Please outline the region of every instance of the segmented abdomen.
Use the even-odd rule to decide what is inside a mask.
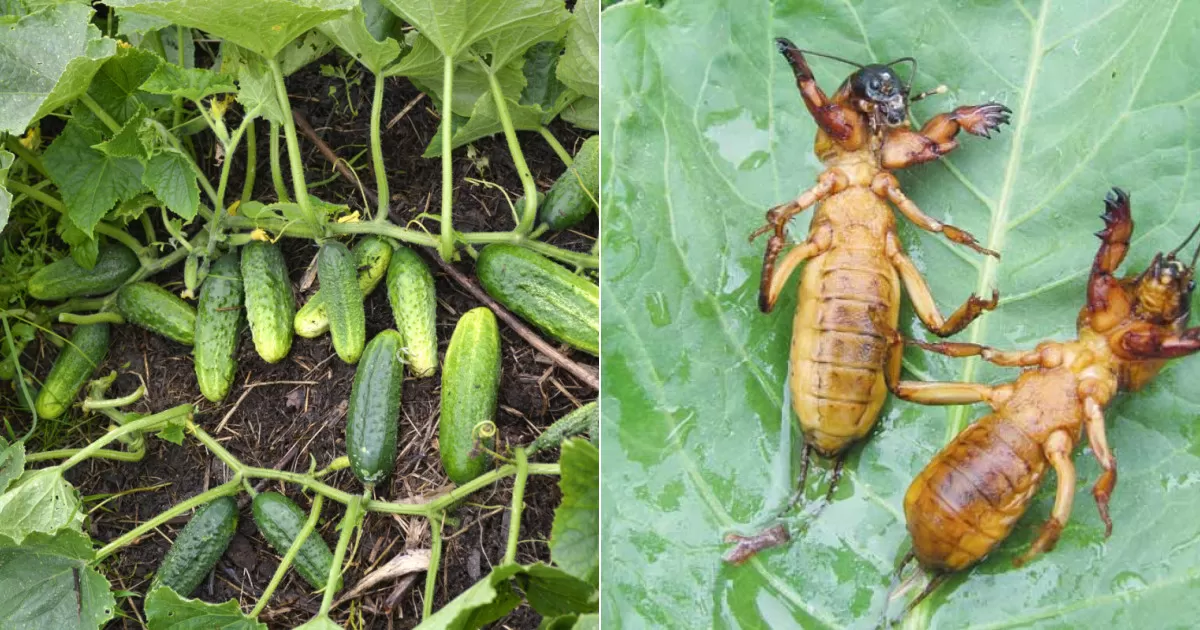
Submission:
[[[916,557],[925,568],[953,571],[961,570],[980,560],[1008,535],[1019,518],[1023,515],[1039,485],[1047,465],[1041,446],[1018,428],[992,413],[965,429],[930,462],[913,481],[906,494],[904,504],[906,519]]]
[[[888,392],[884,376],[889,356],[889,343],[878,329],[872,314],[894,328],[898,320],[899,287],[896,273],[881,251],[838,247],[809,262],[801,281],[800,301],[795,318],[791,356],[793,370],[791,384],[793,403],[807,441],[825,456],[835,455],[870,432]]]

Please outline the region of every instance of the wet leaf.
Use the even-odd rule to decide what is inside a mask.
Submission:
[[[871,439],[852,451],[835,501],[815,521],[797,513],[788,519],[794,541],[738,568],[722,565],[724,533],[754,530],[788,495],[801,448],[794,423],[781,412],[796,279],[772,314],[762,315],[756,307],[763,243],[746,243],[767,209],[811,187],[821,168],[811,151],[815,128],[771,39],[786,35],[802,46],[866,62],[916,55],[921,63],[914,90],[948,84],[950,93],[916,104],[913,115],[920,121],[959,105],[997,99],[1013,108],[1013,124],[990,140],[960,135],[961,148],[940,163],[915,167],[899,175],[908,195],[928,214],[972,231],[1004,258],[987,260],[901,222],[901,237],[946,313],[971,293],[998,287],[1005,301],[957,339],[1018,348],[1072,336],[1106,190],[1117,184],[1132,192],[1137,229],[1127,269],[1141,270],[1156,250],[1174,246],[1196,221],[1195,121],[1200,113],[1200,78],[1188,65],[1199,53],[1200,6],[1169,1],[1091,6],[1055,3],[929,3],[916,0],[836,3],[698,0],[651,7],[639,2],[617,4],[604,13],[604,362],[603,613],[606,627],[875,627],[895,563],[908,548],[901,501],[911,479],[950,437],[984,412],[979,406],[936,408],[889,402]],[[908,627],[1024,627],[1043,623],[1074,627],[1124,625],[1189,626],[1200,611],[1194,592],[1200,585],[1200,521],[1195,494],[1200,458],[1199,358],[1175,361],[1143,392],[1122,395],[1107,411],[1110,438],[1122,477],[1112,500],[1113,536],[1107,540],[1088,491],[1099,470],[1085,447],[1076,452],[1079,481],[1072,519],[1056,549],[1019,570],[1012,566],[1049,513],[1053,488],[1047,483],[1010,539],[980,566],[951,580],[907,621]],[[1014,370],[908,352],[911,377],[992,382],[1013,378]],[[845,64],[813,58],[817,80],[830,92],[849,74]],[[828,482],[829,462],[816,461],[807,503],[817,503]],[[900,323],[904,333],[928,337],[906,306]],[[795,222],[793,238],[803,235],[808,215]]]
[[[25,456],[24,443],[19,441],[10,445],[0,437],[0,492],[4,492],[8,485],[19,477],[24,470]],[[5,354],[4,360],[9,360],[9,355]]]
[[[266,630],[267,626],[244,614],[235,599],[219,604],[213,604],[194,599],[189,599],[182,597],[169,587],[162,586],[155,589],[148,594],[145,605],[147,627],[151,630]]]
[[[54,535],[34,534],[18,544],[0,535],[0,627],[15,630],[39,630],[46,627],[61,630],[95,630],[114,617],[115,601],[107,579],[87,565],[95,556],[91,540],[85,535],[76,531],[64,530]]]
[[[7,224],[11,208],[12,194],[0,183],[0,231]],[[0,149],[0,182],[3,182],[14,160],[14,155],[6,150]]]

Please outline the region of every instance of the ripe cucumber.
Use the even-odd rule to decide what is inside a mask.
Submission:
[[[373,486],[387,477],[392,471],[396,454],[397,438],[403,379],[404,365],[400,355],[404,342],[400,334],[393,330],[383,330],[367,344],[356,371],[348,404],[346,434],[347,454],[354,474],[364,485]]]
[[[80,390],[107,354],[109,343],[109,325],[104,323],[76,325],[68,344],[64,345],[41,389],[36,398],[35,406],[39,417],[47,420],[61,417],[74,401]]]
[[[185,345],[193,346],[196,322],[196,311],[191,305],[172,293],[150,282],[138,282],[124,286],[118,293],[116,302],[119,312],[129,322]]]
[[[354,364],[360,359],[365,343],[365,313],[363,295],[358,287],[354,260],[348,249],[340,243],[332,241],[322,244],[318,259],[318,276],[326,304],[333,346],[339,357],[347,363]]]
[[[539,205],[539,219],[551,229],[560,230],[573,226],[583,220],[596,206],[594,202],[598,197],[600,169],[599,150],[599,135],[594,135],[586,140],[574,157],[573,165],[562,174],[546,194],[545,202]]]
[[[292,320],[295,312],[293,292],[282,252],[274,244],[263,242],[251,242],[242,247],[241,258],[241,272],[245,289],[245,302],[247,317],[257,352],[267,363],[275,363],[286,357],[290,349],[293,337]]]
[[[481,251],[476,264],[476,272],[481,284],[489,295],[522,318],[533,324],[551,337],[593,355],[599,354],[599,290],[598,286],[535,252],[519,246],[506,244],[491,244]]]
[[[228,547],[237,528],[238,510],[236,501],[231,497],[226,496],[217,498],[198,510],[176,538],[163,560],[148,592],[159,586],[167,586],[183,597],[188,597],[209,573]]]
[[[372,236],[359,241],[351,251],[354,257],[357,268],[357,276],[358,286],[364,298],[370,295],[383,279],[388,269],[392,254],[392,246],[385,240]],[[294,319],[294,327],[296,334],[306,338],[316,338],[329,331],[329,321],[325,299],[319,288],[297,312]]]
[[[255,497],[252,504],[252,511],[255,522],[263,536],[280,555],[285,555],[301,530],[308,517],[302,509],[285,496],[275,492],[262,492]],[[323,539],[315,531],[306,538],[295,558],[294,568],[310,585],[319,590],[325,588],[333,561],[332,553]],[[340,590],[340,581],[335,590]]]
[[[237,256],[228,252],[212,266],[201,290],[196,318],[194,365],[201,393],[211,402],[219,402],[225,398],[233,382],[237,365],[237,350],[242,312],[243,282]]]
[[[123,244],[104,242],[100,245],[96,264],[90,270],[78,264],[72,257],[67,256],[38,270],[28,279],[28,294],[39,300],[55,301],[69,298],[107,294],[121,287],[124,282],[140,268],[140,263],[135,253]]]
[[[393,253],[387,276],[388,294],[397,328],[404,341],[404,355],[412,375],[419,378],[431,376],[436,372],[438,364],[436,326],[436,301],[434,281],[427,267],[418,254],[410,248],[400,246]]]
[[[449,478],[457,484],[461,485],[483,474],[491,464],[491,457],[486,451],[495,448],[495,429],[493,421],[501,372],[499,333],[495,317],[487,307],[478,307],[467,312],[458,321],[446,353],[442,374],[441,415],[439,430],[439,446],[443,464]]]

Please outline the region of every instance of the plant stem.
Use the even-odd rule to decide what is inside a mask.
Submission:
[[[230,138],[228,143],[225,147],[225,159],[222,164],[217,190],[217,203],[209,223],[209,231],[210,237],[208,242],[207,251],[210,259],[214,253],[217,242],[221,240],[221,224],[223,217],[229,215],[224,202],[227,190],[228,180],[236,151],[241,138],[248,125],[252,125],[253,115],[249,113],[243,120]]]
[[[380,129],[384,91],[386,84],[386,78],[382,75],[375,75],[375,85],[372,106],[370,125],[370,132],[371,150],[375,175],[378,206],[374,220],[379,223],[388,220],[390,198],[388,176],[384,164],[381,143],[381,133]]]
[[[442,196],[439,253],[443,259],[449,262],[453,260],[455,247],[452,216],[453,200],[452,123],[453,83],[455,62],[452,56],[445,56],[444,61],[443,81],[442,118],[440,127],[442,150]]]
[[[231,454],[214,438],[193,422],[189,420],[186,426],[188,432],[192,434],[219,459],[223,462],[238,476],[244,476],[247,467]]]
[[[311,206],[295,127],[281,67],[277,58],[273,58],[268,61],[275,79],[276,93],[284,119],[283,124],[288,151],[288,156],[291,169],[293,189],[300,207],[314,234],[320,236],[322,232],[322,226]]]
[[[30,401],[34,399],[29,393],[19,361],[20,355],[15,346],[12,333],[8,321],[8,314],[0,314],[0,323],[3,327],[7,347],[8,357],[14,366],[14,376],[17,382],[23,400]],[[39,415],[36,409],[36,405],[31,405],[30,410],[32,417],[31,425],[28,431],[21,439],[22,441],[28,438],[36,430],[39,420]]]
[[[114,409],[137,402],[145,395],[146,390],[144,385],[140,385],[135,391],[125,396],[111,399],[101,399],[97,400],[85,399],[82,405],[84,411],[108,409]]]
[[[370,511],[408,515],[433,514],[447,509],[478,490],[516,473],[517,466],[509,464],[488,472],[467,483],[455,488],[449,492],[426,503],[406,503],[375,501],[368,501],[365,508]],[[544,464],[534,463],[527,466],[529,475],[559,475],[561,470],[559,464]]]
[[[334,553],[329,576],[326,585],[320,610],[318,616],[328,615],[334,600],[343,570],[342,566],[351,537],[359,522],[362,512],[361,505],[366,496],[356,496],[350,501],[340,525],[341,531]]]
[[[413,244],[431,247],[438,247],[438,242],[436,238],[424,232],[402,228],[388,222],[371,222],[367,223],[361,222],[336,223],[329,226],[331,232],[335,234],[358,234],[367,233],[390,237],[402,241]]]
[[[193,405],[185,403],[172,408],[134,421],[111,430],[87,446],[79,450],[76,454],[57,466],[63,472],[86,459],[110,443],[128,434],[152,429],[157,426],[162,425],[180,416],[190,416],[193,411]]]
[[[24,146],[17,137],[8,134],[4,145],[20,159],[40,173],[44,177],[49,177],[48,173],[40,159],[34,152]]]
[[[78,99],[103,123],[114,133],[119,133],[121,130],[121,125],[106,112],[90,95],[85,92]]]
[[[507,545],[504,563],[507,564],[515,561],[518,548],[521,518],[524,507],[524,495],[528,471],[528,465],[526,453],[524,447],[517,447],[514,451],[516,462],[516,475],[514,484]]]
[[[142,460],[146,454],[144,449],[129,452],[104,449],[91,453],[92,458],[112,460],[126,462],[137,462]],[[83,449],[62,449],[32,453],[26,456],[25,461],[32,462],[71,457]]]
[[[497,78],[490,68],[483,66],[489,81],[490,89],[512,158],[523,186],[524,198],[524,208],[515,231],[523,235],[527,235],[532,231],[537,214],[537,187],[531,172],[525,160],[507,105],[507,101]]]
[[[569,251],[549,244],[527,238],[516,232],[478,232],[474,233],[461,233],[460,238],[465,242],[471,244],[506,243],[520,245],[548,257],[556,259],[578,267],[594,269],[599,267],[599,258],[594,255]]]
[[[5,185],[11,192],[23,194],[42,203],[47,206],[61,213],[65,214],[67,211],[65,204],[59,199],[50,194],[37,189],[17,180],[9,179]]]
[[[245,168],[245,179],[240,199],[243,204],[249,201],[252,197],[256,181],[257,153],[256,128],[252,121],[246,131],[247,151],[247,160]]]
[[[270,143],[269,150],[272,178],[278,202],[285,203],[289,201],[286,185],[283,178],[280,160],[279,139],[279,124],[271,120],[269,127],[269,139]]]
[[[20,193],[38,201],[62,214],[66,214],[68,210],[64,202],[51,194],[16,180],[9,180],[6,185],[11,191]],[[103,234],[120,242],[130,249],[141,259],[147,256],[146,248],[134,237],[124,230],[100,221],[92,228],[95,233]]]
[[[538,129],[539,133],[568,168],[573,165],[573,159],[569,152],[565,149],[549,129],[544,125]]]
[[[95,557],[90,564],[94,566],[109,555],[132,542],[145,533],[154,529],[173,518],[201,505],[205,504],[219,497],[233,495],[239,491],[242,477],[235,475],[231,480],[196,496],[179,503],[114,540],[98,550]]]
[[[318,522],[325,498],[319,494],[314,497],[311,511],[309,517],[280,562],[271,580],[260,596],[255,608],[250,612],[250,617],[255,618],[262,612],[279,584],[285,576],[288,569],[294,561],[304,543],[313,532]]]
[[[123,244],[131,250],[141,259],[147,256],[148,252],[144,246],[134,237],[126,231],[120,228],[102,222],[93,227],[93,232],[105,235]]]
[[[244,475],[249,478],[270,479],[288,482],[301,486],[316,493],[343,504],[348,504],[356,496],[318,481],[308,475],[272,469],[255,467],[243,467]],[[407,506],[413,509],[399,513],[420,515],[424,513],[423,507]]]
[[[431,517],[431,556],[427,574],[425,589],[423,600],[422,621],[431,617],[436,584],[436,580],[439,570],[443,544],[442,530],[445,516],[442,512]]]
[[[81,315],[72,313],[60,313],[57,318],[59,322],[77,325],[83,325],[100,323],[121,324],[125,323],[123,316],[115,312],[100,312],[85,315]]]

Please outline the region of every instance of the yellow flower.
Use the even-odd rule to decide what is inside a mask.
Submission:
[[[268,242],[272,242],[272,240],[266,231],[260,228],[255,228],[250,234],[251,239],[257,241]]]
[[[345,223],[358,222],[360,217],[360,212],[356,211],[352,213],[338,218],[337,223]]]

